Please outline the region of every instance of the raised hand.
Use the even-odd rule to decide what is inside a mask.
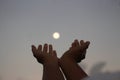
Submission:
[[[74,40],[74,41],[71,45],[70,49],[64,53],[62,57],[61,58],[61,59],[65,58],[66,60],[67,58],[72,60],[73,61],[78,62],[76,63],[81,62],[81,59],[82,61],[85,57],[86,53],[86,51],[90,43],[89,41],[84,42],[82,39],[80,42],[78,40]]]
[[[37,49],[33,44],[32,47],[32,51],[34,56],[37,60],[39,63],[43,64],[43,79],[41,80],[64,80],[63,74],[62,73],[59,68],[57,54],[56,56],[56,52],[57,51],[53,50],[52,45],[45,44],[43,48],[42,45],[39,45]]]
[[[63,71],[65,75],[67,80],[81,80],[86,77],[87,77],[87,75],[84,71],[77,63],[84,59],[85,57],[86,51],[90,43],[89,41],[84,42],[82,39],[80,42],[78,40],[74,40],[73,44],[72,42],[70,49],[69,47],[69,51],[68,49],[59,60],[59,64],[61,67],[61,68]]]
[[[37,60],[38,62],[42,64],[49,63],[50,64],[51,63],[55,63],[53,62],[57,63],[58,61],[57,54],[56,56],[56,52],[57,51],[53,50],[52,45],[44,44],[44,47],[41,46],[43,45],[39,45],[37,49],[33,44],[32,47],[32,51],[34,56]]]

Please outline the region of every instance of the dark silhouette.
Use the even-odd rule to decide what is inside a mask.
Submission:
[[[32,51],[34,56],[37,60],[37,61],[43,65],[43,80],[65,80],[61,71],[60,68],[60,66],[67,80],[80,80],[86,77],[87,77],[87,75],[77,63],[81,62],[81,59],[82,61],[85,57],[86,53],[86,51],[90,43],[89,41],[85,42],[82,40],[79,42],[78,40],[74,40],[74,41],[71,45],[71,46],[63,55],[60,59],[58,58],[57,57],[56,51],[54,50],[53,49],[51,43],[50,45],[46,44],[42,47],[42,45],[39,45],[37,49],[33,44],[32,47]]]

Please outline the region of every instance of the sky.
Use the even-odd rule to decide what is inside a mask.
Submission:
[[[120,71],[120,41],[120,0],[0,0],[0,80],[41,80],[42,76],[42,69],[43,69],[41,64],[37,63],[36,59],[33,56],[31,50],[31,45],[33,44],[37,46],[40,44],[48,43],[49,44],[53,44],[54,49],[58,52],[57,53],[58,57],[61,57],[64,52],[69,48],[74,39],[89,41],[91,42],[90,46],[87,52],[86,59],[79,65],[84,66],[84,70],[89,74],[93,72],[92,71],[95,65],[99,65],[102,64],[101,68],[100,66],[100,71],[107,72],[111,72]],[[60,34],[60,38],[56,40],[52,36],[54,32],[59,32]]]

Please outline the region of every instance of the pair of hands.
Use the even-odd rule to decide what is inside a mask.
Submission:
[[[37,60],[38,62],[44,65],[45,64],[50,63],[54,63],[58,64],[59,58],[58,60],[57,55],[55,49],[54,51],[52,45],[50,44],[51,45],[45,44],[43,45],[45,46],[39,45],[37,49],[34,45],[32,45],[32,49],[33,55]],[[75,61],[77,63],[84,59],[86,54],[86,51],[90,43],[89,41],[84,42],[82,39],[80,42],[78,40],[74,40],[73,44],[72,42],[70,49],[69,47],[69,50],[66,51],[60,59],[64,59],[62,58],[66,59],[70,59],[71,61]]]

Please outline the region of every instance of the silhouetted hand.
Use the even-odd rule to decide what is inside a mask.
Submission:
[[[81,80],[86,77],[87,77],[87,75],[84,71],[77,63],[84,59],[85,57],[86,51],[90,43],[89,41],[85,42],[82,40],[79,42],[78,40],[74,40],[73,44],[72,42],[70,49],[69,47],[69,51],[68,49],[59,60],[59,64],[66,77],[67,80]]]
[[[58,63],[58,59],[56,53],[56,52],[57,51],[53,50],[52,45],[47,46],[49,45],[47,44],[45,44],[43,48],[42,45],[39,45],[37,49],[33,44],[32,47],[32,51],[34,56],[37,60],[39,63],[43,64],[43,79],[41,80],[64,80],[64,78],[62,72],[60,70]]]
[[[60,58],[62,59],[66,59],[64,60],[69,59],[78,63],[79,61],[80,63],[82,59],[83,61],[84,57],[85,59],[86,51],[90,43],[89,41],[84,42],[82,39],[80,42],[78,40],[74,40],[74,41],[71,45],[70,49],[64,53],[62,57]]]
[[[43,45],[39,45],[37,49],[33,44],[32,47],[32,51],[34,56],[37,60],[39,63],[44,64],[49,63],[47,64],[55,63],[53,64],[58,63],[58,59],[56,53],[56,52],[57,51],[53,50],[52,45],[47,46],[49,45],[48,44],[44,44],[44,47],[41,46]]]

